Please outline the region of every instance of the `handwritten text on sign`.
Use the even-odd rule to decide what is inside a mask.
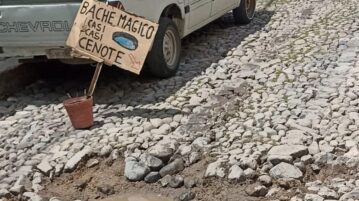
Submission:
[[[123,11],[101,2],[94,0],[84,0],[79,10],[73,26],[67,41],[67,45],[70,46],[79,57],[88,58],[92,59],[98,62],[103,62],[109,65],[114,65],[130,71],[139,74],[152,44],[158,28],[158,24],[152,22]]]

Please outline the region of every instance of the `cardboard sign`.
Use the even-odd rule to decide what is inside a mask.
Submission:
[[[137,74],[139,74],[152,44],[158,28],[158,24],[116,8],[101,2],[94,0],[84,0],[79,10],[73,26],[67,41],[67,45],[73,49],[75,57],[85,58],[89,58],[98,62],[103,62],[108,65],[114,65]]]

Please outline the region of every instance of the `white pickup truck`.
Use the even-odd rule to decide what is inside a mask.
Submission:
[[[191,33],[232,10],[235,22],[242,24],[248,24],[253,18],[256,4],[256,0],[123,0],[117,1],[112,0],[108,3],[114,6],[122,5],[124,10],[131,12],[160,24],[155,40],[146,60],[147,67],[154,76],[161,77],[168,77],[175,74],[179,66],[181,47],[181,39]],[[65,43],[74,20],[82,0],[0,0],[0,57],[10,57],[17,56],[33,58],[44,57],[48,59],[58,59],[64,61],[71,61],[70,52]]]

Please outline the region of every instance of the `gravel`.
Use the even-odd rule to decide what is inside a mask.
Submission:
[[[107,78],[100,81],[95,96],[94,114],[96,125],[89,130],[73,130],[61,102],[69,91],[72,95],[86,87],[85,82],[77,77],[66,80],[42,79],[9,97],[0,100],[0,194],[6,194],[22,176],[33,180],[35,172],[50,176],[72,171],[92,155],[118,157],[120,152],[126,157],[125,176],[131,180],[137,181],[152,178],[159,179],[158,171],[164,183],[166,176],[179,173],[187,166],[197,162],[204,157],[208,157],[208,164],[205,168],[205,177],[217,177],[234,181],[251,180],[258,178],[261,183],[255,186],[256,191],[248,194],[262,196],[275,194],[278,190],[274,183],[281,178],[291,178],[297,181],[303,178],[305,169],[309,168],[318,173],[325,167],[336,165],[344,167],[355,167],[359,164],[358,135],[359,119],[358,115],[359,37],[359,9],[356,0],[340,1],[303,1],[299,0],[287,1],[276,0],[271,4],[266,0],[258,1],[258,11],[253,23],[243,26],[234,26],[228,14],[221,22],[226,28],[213,24],[184,40],[183,57],[178,74],[172,78],[159,80],[137,78],[112,71],[102,74]],[[323,185],[309,194],[301,192],[291,200],[314,200],[335,199],[342,200],[359,199],[355,181],[344,183],[338,179],[326,182],[321,177]],[[27,192],[22,195],[37,200],[33,192]]]

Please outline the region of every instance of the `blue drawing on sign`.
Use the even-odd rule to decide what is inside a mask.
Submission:
[[[138,40],[133,36],[127,33],[121,32],[116,32],[114,33],[113,34],[113,39],[116,43],[125,48],[129,50],[133,50],[137,49],[138,45]]]

